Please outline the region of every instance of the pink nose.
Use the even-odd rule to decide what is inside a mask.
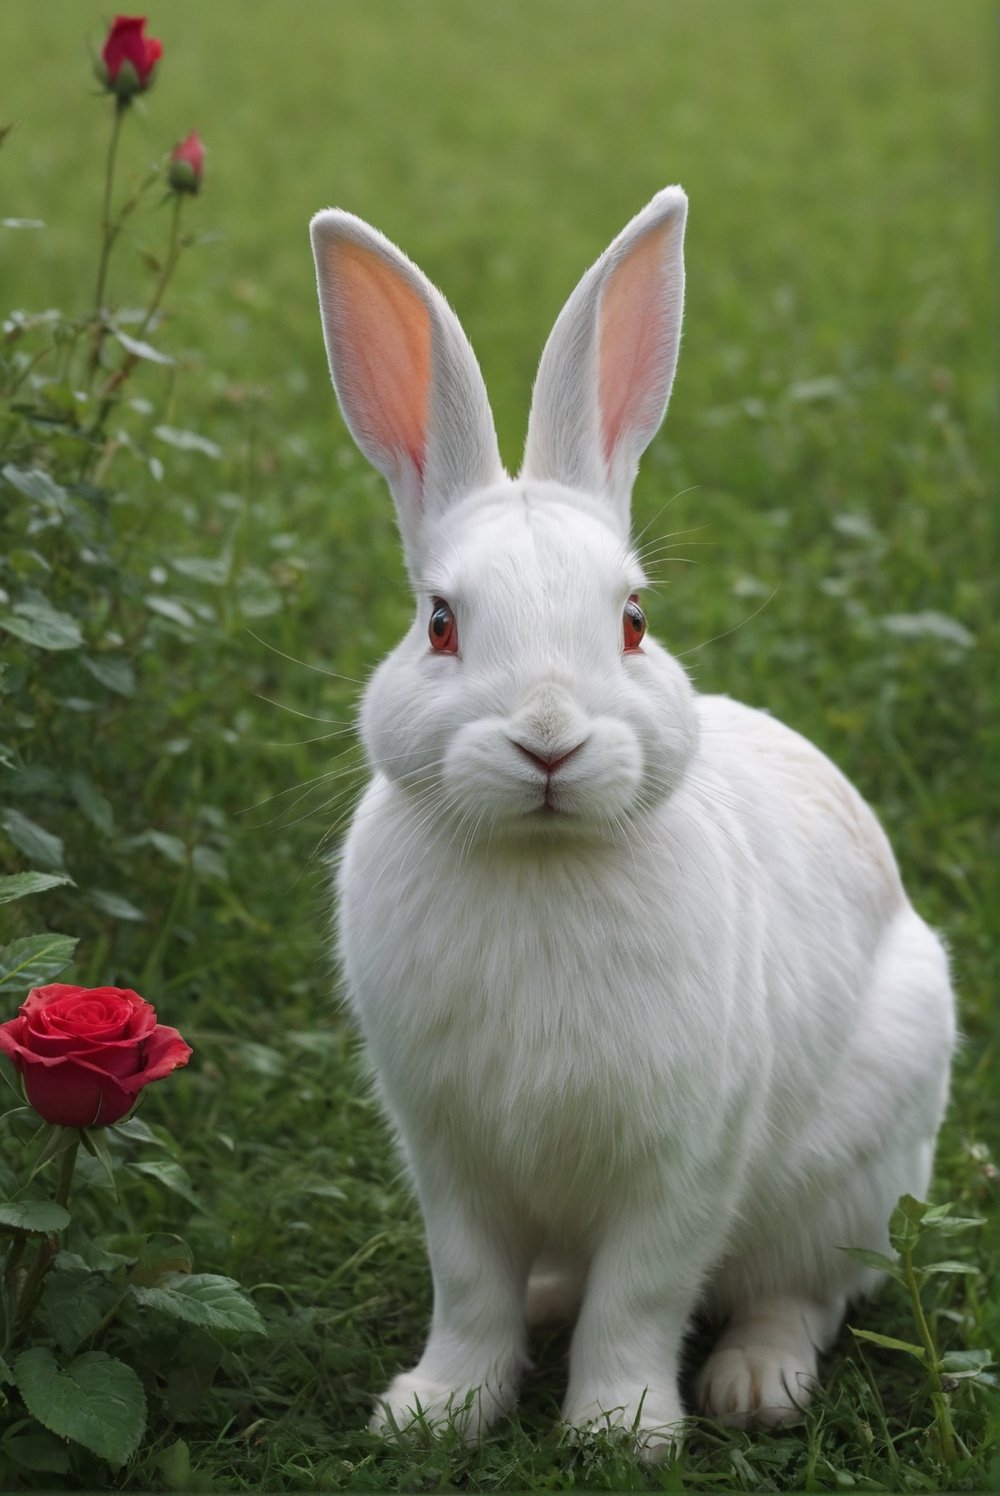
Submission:
[[[538,753],[519,742],[515,742],[515,746],[529,759],[550,776],[569,759],[579,751],[583,744],[579,743],[564,753],[551,756]]]

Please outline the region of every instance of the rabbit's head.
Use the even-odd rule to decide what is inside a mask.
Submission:
[[[417,603],[413,627],[371,678],[362,709],[362,735],[374,769],[427,799],[428,812],[458,819],[468,836],[621,836],[643,811],[673,791],[696,748],[697,732],[691,688],[681,667],[646,634],[638,594],[645,578],[629,539],[630,494],[639,458],[661,422],[674,374],[682,315],[685,194],[677,187],[665,189],[632,221],[585,276],[560,315],[544,350],[534,391],[522,472],[512,480],[503,470],[482,375],[456,316],[420,271],[386,239],[354,216],[330,209],[311,223],[322,315],[332,377],[345,418],[361,450],[389,480]]]

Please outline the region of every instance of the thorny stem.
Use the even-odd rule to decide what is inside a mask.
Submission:
[[[903,1268],[906,1284],[911,1297],[914,1315],[927,1360],[928,1371],[931,1378],[931,1398],[935,1411],[935,1425],[942,1458],[948,1464],[955,1464],[958,1458],[949,1402],[942,1389],[938,1367],[939,1355],[924,1311],[920,1293],[920,1288],[912,1258],[912,1249],[906,1248],[903,1254]]]

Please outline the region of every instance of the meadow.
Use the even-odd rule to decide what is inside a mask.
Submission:
[[[954,1464],[937,1439],[926,1375],[905,1354],[858,1342],[846,1327],[824,1365],[824,1388],[803,1425],[773,1435],[697,1426],[680,1460],[644,1469],[619,1447],[561,1445],[554,1427],[565,1373],[565,1338],[543,1336],[520,1411],[476,1451],[454,1441],[387,1448],[364,1430],[372,1394],[417,1354],[430,1309],[421,1226],[364,1080],[330,956],[329,860],[365,774],[351,728],[359,684],[409,623],[409,599],[388,492],[356,452],[333,403],[325,361],[306,228],[313,211],[332,204],[352,209],[400,243],[455,306],[482,364],[507,466],[517,466],[537,356],[556,314],[585,267],[661,185],[681,181],[689,193],[688,296],[681,366],[664,429],[647,452],[635,493],[635,528],[674,539],[657,588],[645,598],[651,628],[683,660],[699,687],[765,706],[831,754],[876,808],[893,841],[914,904],[945,935],[953,956],[964,1036],[932,1197],[987,1223],[953,1246],[977,1272],[928,1280],[925,1307],[939,1345],[1000,1356],[1000,1146],[996,1072],[997,733],[988,663],[995,639],[996,325],[991,59],[995,11],[977,0],[174,1],[148,22],[165,47],[156,83],[128,120],[119,158],[121,191],[194,127],[208,146],[203,191],[184,206],[191,239],[155,339],[173,362],[143,361],[91,447],[74,491],[87,523],[54,525],[47,490],[0,478],[0,613],[16,598],[44,596],[79,619],[92,667],[0,632],[0,875],[38,869],[73,879],[1,909],[0,945],[44,929],[80,939],[63,981],[136,987],[195,1048],[187,1069],[151,1092],[142,1116],[170,1131],[172,1170],[131,1169],[117,1205],[87,1175],[106,1219],[137,1232],[179,1233],[204,1271],[232,1275],[251,1290],[269,1336],[151,1344],[143,1373],[151,1419],[138,1457],[118,1471],[85,1462],[15,1476],[18,1482],[181,1490],[979,1490],[1000,1488],[1000,1407],[989,1379],[958,1379],[949,1394],[957,1437]],[[5,315],[0,465],[54,471],[71,458],[65,415],[76,396],[56,389],[59,352],[33,317],[51,308],[82,317],[92,304],[109,102],[97,96],[87,44],[99,51],[109,16],[89,0],[16,5],[4,17],[0,227],[0,304]],[[117,245],[110,279],[115,306],[146,305],[159,265],[167,211],[155,192]],[[848,1322],[903,1341],[914,1340],[911,1305],[894,1285]],[[24,416],[27,393],[66,408],[46,422]]]

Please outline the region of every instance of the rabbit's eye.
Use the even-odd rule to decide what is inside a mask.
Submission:
[[[646,622],[644,614],[639,604],[637,595],[632,595],[625,606],[623,614],[623,636],[625,652],[638,652],[646,630]]]
[[[432,598],[432,610],[429,626],[429,637],[432,648],[436,651],[453,654],[457,653],[458,645],[457,628],[453,612],[448,603],[439,598]]]

